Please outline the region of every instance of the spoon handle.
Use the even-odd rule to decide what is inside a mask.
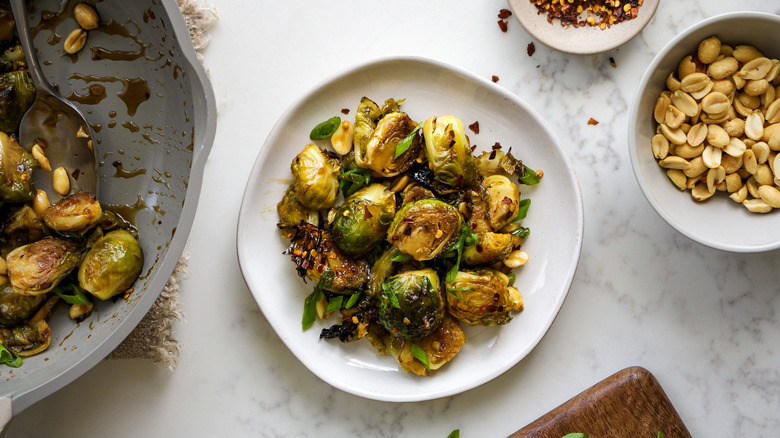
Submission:
[[[19,38],[28,66],[29,73],[37,89],[41,89],[50,93],[55,94],[53,89],[43,74],[33,45],[31,32],[26,19],[26,6],[24,0],[10,0],[10,4],[14,17]]]

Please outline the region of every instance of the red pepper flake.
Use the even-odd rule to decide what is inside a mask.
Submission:
[[[527,49],[527,53],[529,57],[533,55],[534,54],[536,50],[534,42],[532,42],[528,44]]]
[[[587,125],[592,125],[594,126],[599,124],[600,123],[596,120],[592,118],[590,118],[587,123],[589,124]]]
[[[498,25],[500,28],[502,32],[507,32],[508,29],[507,22],[506,20],[498,20]]]
[[[613,57],[610,57],[609,60],[610,65],[614,68],[618,67],[617,66],[615,61]]]
[[[349,114],[350,110],[349,108],[343,108],[342,110],[341,108],[341,113],[346,115]]]
[[[506,9],[502,9],[499,11],[498,18],[502,19],[506,19],[513,14],[512,13],[510,10]]]
[[[492,75],[492,82],[497,83],[499,81],[499,77],[495,75]]]
[[[492,147],[493,150],[498,150],[502,148],[501,144],[498,142],[496,142]]]
[[[473,131],[476,134],[480,133],[479,132],[479,123],[480,122],[476,121],[475,122],[469,125],[468,124],[469,129]]]

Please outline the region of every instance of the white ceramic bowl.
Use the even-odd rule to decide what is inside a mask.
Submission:
[[[455,394],[480,385],[498,376],[516,364],[536,346],[552,323],[569,289],[580,253],[583,228],[583,213],[580,191],[570,163],[554,134],[538,114],[523,101],[492,82],[445,64],[415,56],[383,59],[353,68],[321,84],[290,107],[273,128],[258,156],[248,181],[239,215],[237,235],[238,258],[244,279],[266,318],[281,339],[304,365],[326,382],[342,390],[367,398],[393,402],[426,400]],[[523,247],[530,256],[529,263],[516,270],[516,286],[524,295],[525,311],[516,314],[509,324],[499,327],[463,327],[468,341],[452,361],[426,378],[404,373],[393,356],[377,356],[376,350],[364,339],[344,345],[337,340],[318,340],[320,330],[335,323],[334,318],[318,321],[307,332],[300,329],[303,304],[313,285],[302,281],[295,272],[295,266],[283,252],[289,243],[278,232],[276,206],[291,181],[289,166],[292,160],[310,140],[309,133],[313,126],[347,108],[352,109],[349,118],[354,118],[355,108],[363,95],[382,103],[387,98],[405,99],[402,109],[418,120],[437,114],[454,114],[468,124],[480,121],[480,133],[469,136],[481,152],[499,141],[530,167],[544,171],[541,184],[522,187],[522,193],[533,201],[523,225],[532,230]]]
[[[558,19],[554,19],[552,23],[548,22],[546,14],[539,14],[536,5],[528,0],[508,0],[509,6],[517,20],[531,36],[547,46],[559,51],[571,54],[584,55],[602,53],[616,48],[631,40],[635,36],[639,34],[651,20],[658,6],[660,0],[645,0],[638,10],[638,14],[636,18],[615,24],[603,30],[597,27],[590,26],[572,27],[563,27]]]
[[[776,37],[780,32],[780,16],[765,13],[737,12],[712,17],[694,25],[680,34],[664,47],[649,66],[638,87],[629,118],[629,150],[635,175],[644,195],[660,216],[681,233],[695,241],[714,248],[735,252],[757,252],[780,248],[780,212],[774,211],[767,214],[751,213],[721,192],[704,202],[694,202],[689,191],[682,192],[673,185],[653,156],[650,143],[656,132],[656,123],[653,116],[654,105],[661,92],[665,89],[665,80],[671,71],[675,71],[681,59],[689,54],[695,53],[701,40],[713,35],[718,36],[724,44],[736,45],[743,44],[753,45],[770,58],[780,58],[780,48]]]

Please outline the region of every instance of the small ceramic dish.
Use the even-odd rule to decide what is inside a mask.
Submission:
[[[397,402],[420,401],[452,395],[476,387],[497,377],[519,362],[537,345],[552,323],[568,292],[580,254],[583,228],[583,212],[580,191],[570,163],[556,137],[537,112],[516,96],[482,78],[442,63],[415,57],[383,59],[354,68],[323,83],[291,106],[273,128],[259,154],[249,177],[239,214],[237,237],[238,260],[244,279],[266,318],[281,339],[303,364],[324,381],[344,391],[371,399]],[[404,373],[393,356],[380,356],[366,339],[344,344],[336,340],[319,340],[319,331],[335,323],[335,319],[319,320],[308,330],[302,332],[301,321],[305,297],[311,293],[313,282],[304,283],[298,276],[289,255],[282,254],[289,244],[277,231],[277,205],[291,181],[290,162],[310,142],[309,133],[314,126],[348,108],[354,121],[355,109],[363,95],[381,102],[388,98],[405,99],[402,110],[417,120],[440,114],[453,114],[467,123],[480,122],[480,134],[469,135],[479,154],[499,142],[529,166],[544,171],[542,183],[532,186],[523,186],[522,193],[533,201],[528,216],[522,223],[532,231],[522,248],[530,255],[529,263],[516,270],[516,286],[523,294],[525,310],[516,314],[510,323],[496,327],[463,327],[468,341],[453,360],[427,377]]]
[[[562,26],[559,19],[554,19],[550,24],[545,13],[540,14],[536,5],[529,0],[507,0],[514,16],[530,35],[540,42],[549,47],[562,52],[580,55],[586,55],[600,53],[611,50],[627,42],[642,31],[652,18],[660,0],[644,0],[643,4],[639,7],[637,17],[633,19],[614,24],[603,30],[596,26],[566,27]],[[584,12],[580,17],[587,17]]]
[[[666,89],[666,78],[672,71],[676,71],[682,58],[697,51],[697,47],[703,39],[715,35],[725,44],[734,46],[742,44],[753,45],[767,57],[776,59],[780,57],[780,49],[771,36],[780,32],[780,17],[772,14],[749,12],[737,12],[716,16],[697,23],[680,34],[664,47],[649,66],[638,87],[631,110],[628,127],[630,156],[635,175],[644,195],[659,215],[678,231],[693,240],[710,247],[733,252],[758,252],[780,248],[780,211],[774,211],[764,214],[751,213],[744,206],[729,199],[725,193],[716,192],[714,196],[703,202],[692,201],[690,190],[682,192],[669,180],[664,169],[659,166],[651,151],[651,139],[656,133],[656,124],[653,114],[655,103],[662,91]]]

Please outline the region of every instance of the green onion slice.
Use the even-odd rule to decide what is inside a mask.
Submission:
[[[328,138],[333,135],[338,128],[341,122],[340,117],[335,116],[319,124],[314,127],[310,134],[310,139],[315,140],[320,140]]]

